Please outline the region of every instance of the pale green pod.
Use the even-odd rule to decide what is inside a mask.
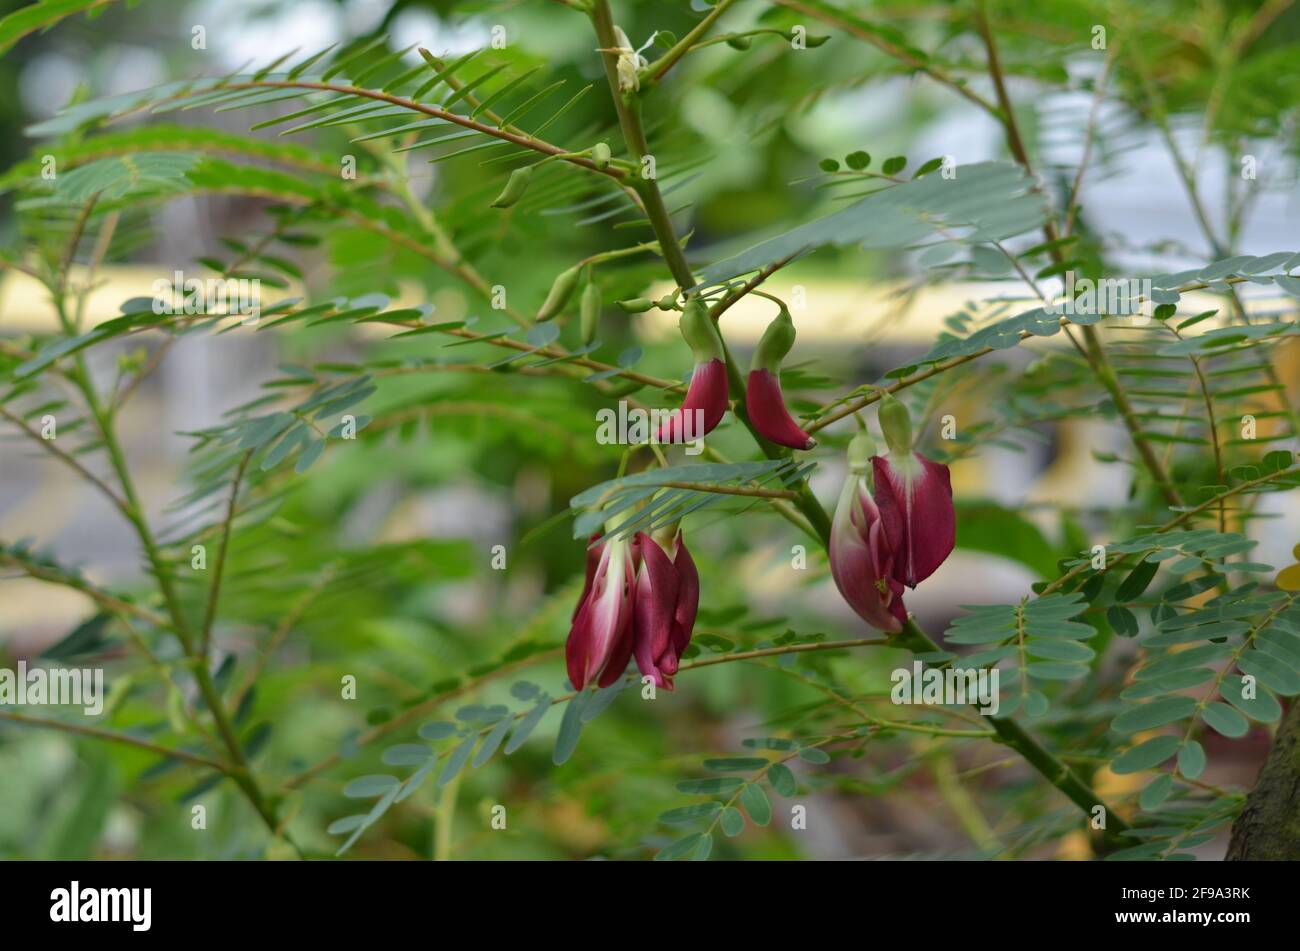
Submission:
[[[541,308],[536,315],[536,321],[543,322],[552,319],[561,311],[572,295],[576,288],[584,265],[578,264],[560,273],[556,278]]]
[[[602,301],[599,288],[594,280],[589,280],[582,291],[579,308],[581,337],[583,344],[590,344],[595,338],[598,330]]]
[[[490,206],[496,208],[504,208],[512,206],[521,198],[528,188],[533,172],[532,166],[524,166],[513,171],[502,191]]]

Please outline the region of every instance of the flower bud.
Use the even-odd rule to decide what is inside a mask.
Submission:
[[[725,360],[724,348],[716,326],[705,305],[699,299],[692,299],[686,303],[679,321],[679,329],[682,336],[691,348],[697,365],[713,359]]]
[[[792,418],[785,404],[779,381],[780,363],[794,345],[795,329],[789,312],[783,307],[764,333],[755,352],[746,386],[746,407],[751,422],[761,435],[772,442],[798,450],[811,449],[816,443]]]
[[[560,273],[556,278],[541,308],[536,315],[536,321],[543,322],[552,319],[561,311],[571,296],[576,287],[583,268],[583,264],[578,264]]]
[[[879,422],[890,452],[908,456],[912,451],[912,431],[910,415],[905,405],[887,392],[882,398],[879,410]]]
[[[679,330],[694,354],[694,366],[688,390],[682,404],[660,427],[654,441],[665,444],[690,441],[701,438],[717,426],[728,408],[728,385],[724,347],[713,320],[704,304],[695,298],[687,302],[679,322]]]
[[[609,145],[601,141],[591,148],[591,158],[592,162],[597,169],[603,170],[609,167],[611,159],[611,151]]]
[[[655,302],[647,298],[635,298],[616,302],[618,306],[627,313],[642,313],[647,311],[655,306]]]
[[[775,374],[779,373],[780,364],[792,348],[796,337],[796,333],[790,313],[786,308],[782,307],[779,313],[767,327],[758,344],[751,365],[751,369],[766,369]]]
[[[594,280],[589,280],[582,291],[579,308],[581,337],[583,344],[590,344],[595,338],[598,328],[602,302],[599,288]]]
[[[531,180],[533,170],[533,166],[525,166],[516,169],[512,172],[504,188],[490,206],[496,208],[506,208],[515,204],[524,194]]]

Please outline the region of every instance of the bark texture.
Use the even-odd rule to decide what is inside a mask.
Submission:
[[[1244,809],[1233,825],[1226,860],[1300,860],[1300,699],[1293,701],[1278,730],[1274,742]]]

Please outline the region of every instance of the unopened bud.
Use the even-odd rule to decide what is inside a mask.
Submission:
[[[602,301],[599,289],[594,280],[589,280],[582,292],[579,309],[581,337],[583,344],[589,344],[595,339],[598,328]]]
[[[715,324],[704,303],[697,299],[691,299],[686,303],[679,321],[680,332],[694,353],[696,364],[705,363],[712,359],[725,360],[723,345]]]
[[[796,333],[791,316],[786,308],[782,307],[779,313],[771,322],[760,339],[756,349],[751,366],[751,370],[764,369],[774,374],[778,373],[782,361],[792,348],[795,341]]]
[[[910,415],[905,405],[887,392],[882,399],[879,411],[879,422],[890,452],[908,456],[912,451],[912,429]]]
[[[533,172],[532,166],[526,166],[513,170],[503,190],[491,204],[491,207],[504,208],[512,206],[523,196],[530,182]]]
[[[560,273],[556,278],[541,308],[537,313],[536,320],[542,322],[552,319],[563,309],[575,289],[582,271],[583,265],[578,264]]]

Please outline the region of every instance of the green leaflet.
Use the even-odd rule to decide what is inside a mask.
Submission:
[[[707,286],[756,270],[781,259],[802,254],[819,247],[857,245],[866,249],[902,248],[932,233],[938,227],[961,231],[972,240],[1001,239],[1039,228],[1044,217],[1043,199],[1031,190],[1032,183],[1017,166],[1002,162],[984,162],[960,167],[954,179],[932,175],[873,193],[846,208],[758,244],[743,253],[708,266],[699,273],[700,286]]]

